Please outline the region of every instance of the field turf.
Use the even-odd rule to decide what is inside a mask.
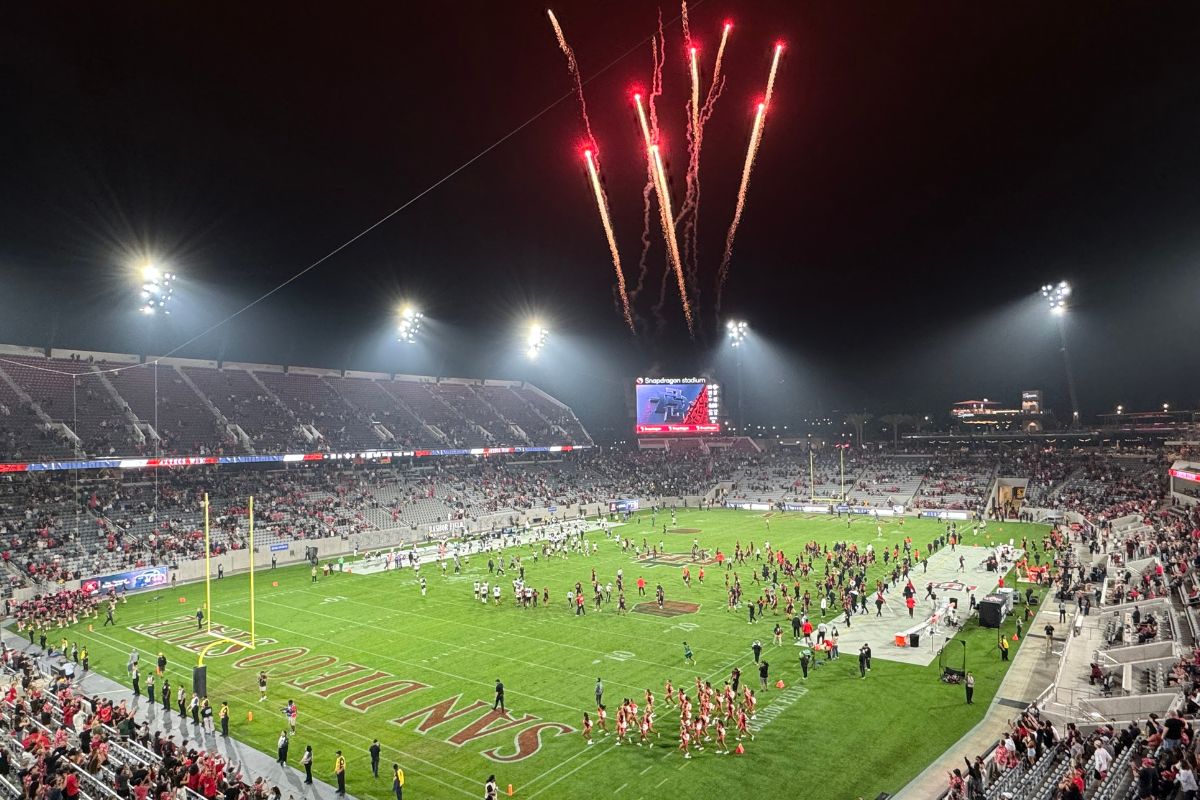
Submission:
[[[685,589],[678,567],[638,564],[602,533],[590,534],[600,553],[534,562],[528,546],[505,551],[524,556],[528,583],[550,589],[550,606],[524,610],[512,605],[511,572],[502,579],[503,601],[499,607],[472,599],[473,580],[487,579],[487,558],[476,553],[464,573],[443,578],[435,564],[424,567],[428,597],[421,596],[412,570],[371,575],[336,574],[312,584],[307,566],[258,570],[255,652],[218,647],[206,659],[213,708],[231,703],[232,735],[272,754],[284,721],[281,710],[288,697],[300,706],[289,760],[297,765],[305,744],[312,744],[317,776],[331,782],[334,750],[348,755],[348,792],[362,798],[390,798],[389,764],[397,760],[406,771],[407,797],[480,797],[488,774],[496,774],[503,792],[510,783],[517,798],[617,797],[630,800],[720,792],[727,800],[775,796],[784,791],[799,799],[874,797],[882,790],[894,793],[979,720],[1004,675],[991,632],[969,623],[964,631],[976,679],[976,705],[966,706],[962,688],[941,683],[937,662],[924,668],[886,661],[879,656],[888,643],[875,644],[874,668],[866,680],[859,680],[856,652],[801,679],[784,613],[751,627],[744,612],[727,613],[722,573],[711,565],[704,585]],[[125,663],[131,645],[141,650],[144,675],[161,649],[168,657],[172,685],[189,687],[199,645],[194,614],[203,601],[204,585],[133,596],[117,610],[118,627],[80,624],[66,635],[91,649],[92,668],[128,684]],[[667,678],[694,697],[694,677],[711,680],[719,688],[734,665],[742,667],[745,683],[757,686],[750,643],[759,638],[771,663],[771,690],[759,693],[758,724],[772,720],[745,744],[745,755],[718,755],[710,745],[686,762],[677,751],[677,714],[662,703]],[[762,514],[740,511],[682,511],[676,525],[699,533],[651,532],[648,514],[616,530],[636,540],[665,541],[667,552],[685,554],[697,537],[704,547],[733,552],[735,542],[765,541],[791,556],[806,542],[876,541],[873,522],[862,518],[849,529],[831,516],[772,515],[769,532]],[[614,746],[613,735],[587,747],[579,733],[584,710],[595,715],[594,682],[603,677],[611,730],[621,697],[634,697],[640,706],[645,688],[654,691],[661,739],[655,747]],[[566,593],[579,580],[587,588],[593,567],[604,584],[623,567],[631,610],[640,600],[652,600],[654,583],[663,583],[667,599],[699,604],[698,612],[667,618],[638,613],[618,615],[614,601],[599,612],[577,617],[566,606]],[[249,625],[248,579],[244,574],[213,582],[213,623],[244,631]],[[940,522],[908,519],[904,528],[885,523],[885,542],[899,542],[906,533],[922,548],[945,527]],[[989,535],[1005,539],[1026,535],[1040,539],[1045,526],[992,523]],[[376,736],[384,747],[380,780],[371,779],[366,748]],[[494,680],[506,684],[507,715],[492,712]],[[259,703],[255,675],[260,667],[270,675],[269,701]],[[777,619],[787,631],[782,649],[771,646],[771,631]],[[637,598],[635,579],[643,574],[650,583],[646,598]],[[682,640],[694,648],[696,666],[683,664]],[[749,568],[739,570],[751,596],[758,588],[749,582]]]

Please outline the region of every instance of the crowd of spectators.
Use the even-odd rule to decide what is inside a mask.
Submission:
[[[152,730],[147,722],[138,723],[126,700],[83,694],[69,677],[45,675],[32,657],[18,650],[4,649],[3,666],[6,686],[0,711],[0,784],[10,795],[33,799],[104,800],[115,795],[123,800],[186,800],[223,798],[227,800],[279,800],[282,791],[261,778],[245,774],[241,767],[202,743],[212,735],[199,733],[194,741],[176,741],[175,736]]]

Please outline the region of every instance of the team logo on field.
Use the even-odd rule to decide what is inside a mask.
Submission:
[[[697,613],[700,608],[700,604],[676,601],[665,600],[660,610],[656,602],[645,602],[635,605],[633,609],[635,612],[664,617],[673,617],[688,614]]]
[[[932,583],[933,588],[940,591],[957,592],[974,592],[978,587],[974,585],[968,585],[958,581],[943,581]]]

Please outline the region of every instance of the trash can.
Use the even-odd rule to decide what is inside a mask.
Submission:
[[[909,634],[909,646],[915,648],[919,646],[920,634],[915,632]]]

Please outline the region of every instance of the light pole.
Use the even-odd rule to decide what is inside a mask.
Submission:
[[[735,349],[735,358],[737,377],[737,413],[739,425],[744,425],[744,408],[743,404],[744,388],[742,351],[745,340],[748,334],[748,324],[744,321],[730,320],[725,324],[731,348]]]
[[[1075,384],[1068,349],[1065,328],[1065,317],[1067,309],[1067,299],[1071,293],[1071,288],[1068,282],[1064,280],[1056,284],[1046,284],[1041,289],[1042,296],[1048,303],[1051,314],[1056,318],[1060,338],[1062,355],[1067,379],[1072,415],[1071,428],[1079,427],[1080,415]]]

